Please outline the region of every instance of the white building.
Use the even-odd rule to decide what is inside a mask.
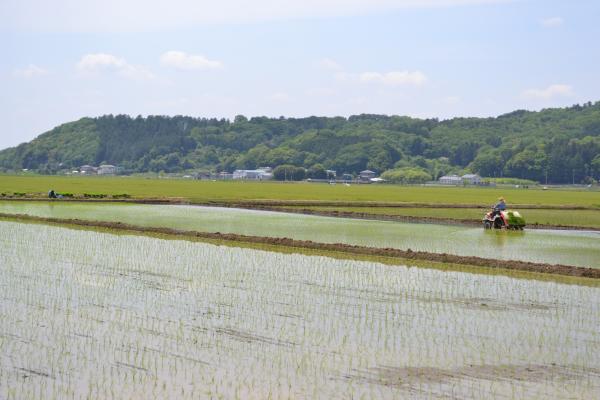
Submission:
[[[271,172],[267,172],[266,170],[262,169],[255,170],[235,170],[232,177],[233,179],[250,180],[267,180],[272,179],[273,176]]]
[[[223,180],[229,180],[233,179],[233,174],[223,171],[218,174],[218,179]]]
[[[79,170],[81,174],[87,175],[96,174],[97,172],[97,168],[90,165],[82,165]]]
[[[116,167],[112,165],[100,165],[102,166],[98,167],[98,172],[97,170],[98,175],[115,175],[117,172],[117,167]]]
[[[376,177],[376,173],[374,171],[368,170],[363,170],[365,171],[361,171],[359,175],[359,180],[362,182],[370,182],[371,180],[372,179]]]
[[[447,185],[462,185],[463,183],[463,178],[457,175],[453,174],[454,175],[443,176],[439,178],[439,183]]]
[[[464,183],[475,185],[480,185],[482,181],[480,176],[477,174],[466,174],[462,176],[462,179]]]

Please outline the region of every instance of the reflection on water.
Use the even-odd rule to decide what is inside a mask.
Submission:
[[[502,248],[510,241],[515,242],[521,240],[525,240],[526,231],[517,231],[502,229],[499,230],[484,230],[483,232],[491,238],[493,244],[491,248],[492,250],[496,250],[496,248]]]
[[[461,255],[594,267],[600,269],[600,235],[591,232],[536,230],[527,230],[523,232],[503,231],[486,231],[482,228],[447,225],[421,224],[337,218],[240,209],[190,206],[111,204],[88,203],[0,202],[0,213],[23,213],[47,217],[116,221],[144,226],[155,226],[209,232],[234,233],[248,235],[282,237],[331,243],[341,243],[380,247],[385,247]]]

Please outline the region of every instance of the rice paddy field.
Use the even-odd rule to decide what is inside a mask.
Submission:
[[[496,276],[411,267],[219,246],[205,243],[83,230],[37,224],[0,221],[0,399],[144,398],[311,399],[409,398],[422,399],[594,399],[600,396],[600,288]]]
[[[280,252],[156,236],[0,219],[0,399],[168,399],[373,399],[600,399],[600,285],[577,280],[534,280],[535,275],[510,275],[481,268],[460,270],[404,260],[401,265],[328,257],[324,253]],[[527,230],[523,232],[487,231],[476,227],[328,217],[267,211],[185,205],[163,205],[62,201],[0,201],[0,214],[122,223],[138,226],[344,244],[585,267],[600,268],[600,231]],[[177,197],[200,203],[263,200],[319,200],[341,202],[402,202],[486,205],[501,193],[521,204],[585,207],[578,210],[554,210],[553,224],[599,227],[597,191],[510,190],[420,187],[206,182],[126,178],[0,177],[0,191],[42,196],[46,187],[73,193],[131,194],[135,199]],[[399,215],[479,219],[483,209],[351,207],[338,204],[336,210]],[[530,222],[542,221],[547,210],[524,210]]]
[[[292,207],[289,206],[280,208],[284,211],[288,208],[292,210],[297,209],[321,211],[329,211],[333,210],[342,212],[367,213],[375,216],[382,215],[421,217],[427,217],[445,219],[453,219],[470,220],[479,222],[489,210],[489,207],[473,208],[427,208],[405,207],[338,207],[310,206]],[[596,229],[600,228],[600,209],[596,210],[523,209],[518,211],[526,218],[527,224],[557,225],[594,228]]]
[[[191,206],[69,202],[17,202],[1,201],[0,213],[13,214],[25,214],[42,217],[122,222],[134,225],[150,227],[166,227],[192,231],[230,233],[254,236],[278,237],[329,243],[340,243],[380,248],[396,248],[404,250],[422,251],[507,260],[515,260],[596,268],[600,268],[600,232],[586,231],[529,230],[523,232],[485,231],[481,228],[449,225],[419,224],[326,217],[241,209]]]

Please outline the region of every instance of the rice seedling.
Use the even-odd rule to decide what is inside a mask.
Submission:
[[[232,248],[201,243],[103,233],[0,221],[0,398],[58,399],[71,398],[410,398],[596,398],[600,395],[600,288],[407,267],[391,267],[375,263]]]
[[[527,230],[523,232],[483,232],[484,229],[460,226],[406,223],[349,219],[227,208],[187,206],[78,203],[0,202],[0,213],[27,214],[44,217],[71,218],[106,221],[115,221],[150,227],[162,227],[209,232],[232,233],[257,236],[283,237],[329,243],[342,243],[382,248],[386,247],[440,253],[508,260],[515,260],[600,268],[600,233],[594,232],[538,230]]]

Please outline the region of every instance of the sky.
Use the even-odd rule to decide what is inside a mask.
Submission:
[[[553,1],[529,0],[221,0],[217,2],[186,0],[156,1],[152,0],[1,0],[0,11],[0,149],[26,142],[64,122],[107,114],[152,115],[187,115],[197,117],[232,118],[236,115],[277,117],[342,116],[364,113],[392,114],[426,118],[495,116],[518,109],[536,110],[600,100],[600,2],[596,0]]]

